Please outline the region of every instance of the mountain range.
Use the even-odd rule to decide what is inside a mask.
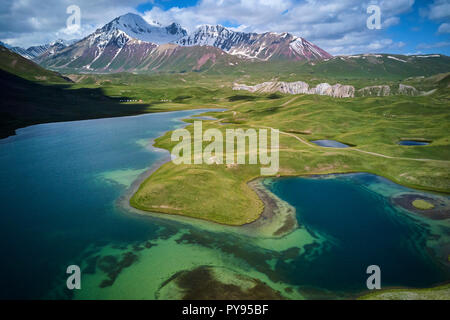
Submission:
[[[382,74],[395,72],[407,76],[427,75],[435,71],[447,71],[448,57],[440,55],[411,56],[372,54],[334,57],[322,49],[303,38],[287,33],[266,32],[261,34],[240,32],[218,25],[203,25],[189,33],[181,25],[174,23],[164,26],[155,21],[147,22],[140,15],[129,13],[118,17],[81,40],[68,42],[61,40],[41,46],[36,46],[26,49],[4,45],[11,50],[49,69],[61,72],[94,72],[98,73],[121,72],[186,72],[235,67],[241,70],[249,65],[262,64],[262,69],[279,68],[277,62],[287,62],[282,67],[292,69],[295,65],[289,62],[308,62],[301,67],[311,70],[311,75],[317,71],[328,73],[351,74],[373,72]],[[274,62],[269,65],[265,62]]]
[[[302,38],[286,33],[267,32],[262,34],[237,32],[219,25],[204,25],[189,33],[179,24],[173,23],[167,26],[163,26],[157,22],[148,23],[139,15],[128,13],[113,20],[83,39],[66,47],[39,55],[33,58],[37,62],[45,67],[60,70],[95,71],[99,72],[171,70],[176,65],[176,71],[188,71],[203,70],[215,65],[234,65],[242,61],[252,60],[259,61],[287,60],[291,61],[312,61],[332,58],[332,56],[322,49]]]
[[[175,42],[183,46],[213,46],[221,49],[230,54],[239,56],[243,58],[259,59],[264,61],[277,59],[304,60],[316,60],[331,58],[332,56],[320,48],[302,38],[294,36],[288,33],[280,33],[269,32],[261,34],[253,33],[236,32],[219,25],[213,26],[205,25],[200,27],[191,34],[183,37]]]
[[[67,40],[59,39],[55,41],[47,44],[45,44],[36,46],[32,46],[26,49],[18,46],[10,46],[0,41],[0,45],[1,45],[7,48],[11,51],[17,53],[26,58],[32,60],[40,56],[45,55],[49,55],[53,54],[57,51],[61,50],[74,43],[78,41],[77,39],[71,40]]]

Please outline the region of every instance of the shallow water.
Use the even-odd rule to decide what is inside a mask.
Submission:
[[[350,146],[334,140],[317,140],[313,141],[310,141],[317,145],[324,147],[342,148],[346,148]]]
[[[2,256],[0,267],[0,298],[26,298],[91,299],[98,298],[153,299],[159,296],[162,283],[177,272],[203,265],[216,266],[218,270],[232,270],[263,281],[289,298],[300,299],[314,297],[344,297],[365,288],[365,267],[369,264],[381,264],[383,285],[426,286],[448,280],[448,270],[434,263],[427,249],[441,246],[448,239],[449,225],[415,216],[390,205],[389,196],[410,190],[371,175],[342,175],[316,179],[295,178],[264,181],[268,188],[296,207],[300,228],[280,239],[249,236],[233,228],[192,220],[185,222],[152,216],[141,216],[126,212],[116,205],[118,198],[124,194],[137,177],[165,157],[166,153],[150,148],[152,139],[183,124],[180,120],[205,111],[201,110],[39,125],[18,130],[18,135],[0,141],[0,183],[2,210],[0,225],[0,245]],[[82,272],[82,289],[73,293],[66,289],[66,267],[71,264],[80,265]],[[105,265],[105,261],[121,261],[125,254],[136,258],[129,264]],[[223,278],[230,277],[228,271],[223,273]]]
[[[209,116],[192,116],[191,119],[198,120],[217,120],[217,118]]]

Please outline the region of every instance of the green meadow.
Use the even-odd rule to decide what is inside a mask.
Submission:
[[[223,132],[228,128],[274,128],[280,130],[280,168],[278,174],[283,176],[354,172],[366,172],[383,176],[397,183],[414,188],[446,193],[450,193],[450,147],[448,125],[450,121],[448,89],[444,89],[432,95],[418,97],[398,96],[338,99],[314,95],[278,95],[234,94],[224,99],[218,99],[213,106],[228,108],[225,112],[207,113],[219,120],[203,121],[204,130],[215,127]],[[260,176],[260,165],[243,165],[229,166],[225,164],[177,165],[170,162],[163,165],[143,183],[131,200],[131,205],[143,210],[185,215],[225,224],[238,225],[254,221],[262,211],[262,203],[246,183]],[[320,139],[331,139],[347,144],[350,148],[324,148],[309,142]],[[178,142],[171,142],[170,132],[156,140],[155,146],[170,151]],[[398,146],[400,139],[421,139],[432,142],[425,146]],[[193,125],[186,127],[192,132]]]

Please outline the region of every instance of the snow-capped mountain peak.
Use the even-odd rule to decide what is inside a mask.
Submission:
[[[220,25],[201,25],[192,33],[176,41],[177,44],[184,46],[202,46],[207,45],[217,47],[225,51],[230,50],[232,46],[249,38],[250,34],[240,32],[236,32],[230,29],[224,27]]]
[[[304,39],[285,32],[283,33],[268,32],[260,34],[236,31],[220,25],[201,25],[193,32],[189,34],[178,23],[173,23],[167,26],[163,26],[155,21],[149,23],[140,15],[129,13],[114,19],[85,38],[63,49],[47,50],[48,54],[42,55],[35,60],[45,66],[53,66],[93,71],[98,70],[126,70],[144,68],[158,69],[162,66],[158,61],[162,59],[170,64],[184,54],[188,54],[192,62],[192,56],[197,58],[194,66],[190,65],[185,68],[198,70],[208,61],[213,65],[221,58],[233,63],[243,58],[262,61],[275,60],[318,60],[332,58],[329,54]]]
[[[68,40],[62,39],[58,39],[48,44],[51,46],[58,45],[67,46],[71,45],[79,40],[80,39],[74,39]]]
[[[147,23],[152,26],[158,27],[162,27],[162,24],[155,20],[146,20]]]
[[[155,21],[149,23],[146,21],[139,15],[131,13],[128,13],[113,20],[102,28],[101,27],[100,32],[110,33],[116,30],[120,30],[130,37],[138,40],[155,43],[156,44],[163,44],[175,41],[187,34],[186,30],[182,28],[179,24],[173,23],[171,25],[164,27],[159,23]]]
[[[285,32],[280,34],[273,32],[267,32],[262,34],[252,33],[238,32],[219,25],[202,25],[192,33],[176,41],[177,44],[184,46],[212,46],[217,47],[231,54],[246,58],[262,60],[266,60],[278,58],[287,58],[293,60],[311,60],[328,58],[332,57],[328,53],[302,38],[297,37]]]

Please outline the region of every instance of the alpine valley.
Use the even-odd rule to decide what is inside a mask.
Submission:
[[[203,17],[201,21],[213,23],[189,29],[161,16],[162,24],[129,12],[114,19],[98,17],[95,31],[78,40],[59,40],[25,49],[11,44],[37,44],[23,40],[31,36],[24,30],[18,38],[3,36],[0,45],[0,245],[0,299],[184,299],[188,300],[363,299],[450,299],[450,58],[442,48],[411,53],[396,46],[393,52],[356,50],[341,51],[328,44],[342,39],[331,35],[330,43],[316,36],[283,32],[284,21],[274,21],[280,29],[252,32],[215,24],[222,19]],[[209,304],[185,304],[185,308],[173,308],[177,313],[212,317],[218,314],[265,314],[265,304],[229,304],[228,310]],[[70,290],[68,278],[68,266],[80,266],[82,290]],[[39,39],[54,40],[58,34],[53,27]],[[270,167],[265,159],[277,165],[268,177],[260,169]],[[133,10],[147,12],[140,7],[114,10],[113,16]],[[335,15],[318,22],[331,29]],[[381,290],[370,290],[370,279],[381,284]],[[270,136],[270,150],[260,141]],[[326,51],[353,53],[333,56]],[[255,24],[244,30],[264,30]],[[405,46],[413,46],[411,38],[404,38]],[[16,1],[25,7],[29,1]],[[292,27],[288,30],[309,30]]]

